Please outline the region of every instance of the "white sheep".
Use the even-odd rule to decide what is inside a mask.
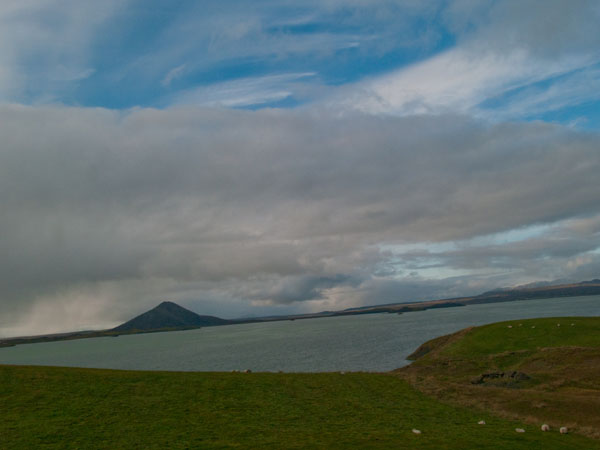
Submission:
[[[415,434],[420,435],[421,433],[421,431],[417,429],[412,429],[412,432]]]
[[[524,433],[525,431],[525,430],[521,428],[517,428],[514,430],[518,433]]]
[[[541,426],[541,430],[545,432],[550,430],[550,429],[549,425],[545,424],[544,424]]]
[[[568,432],[568,431],[567,427],[560,427],[559,432],[562,434],[567,434]]]
[[[477,423],[480,425],[484,425],[487,423],[483,420],[481,420]]]

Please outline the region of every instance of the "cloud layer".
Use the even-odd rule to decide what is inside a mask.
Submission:
[[[266,0],[212,3],[144,1],[7,0],[0,5],[0,336],[112,325],[168,298],[200,311],[228,317],[328,309],[476,293],[491,288],[539,280],[596,278],[600,270],[600,202],[597,177],[599,171],[600,81],[600,7],[595,0],[501,1],[337,0],[298,2]]]
[[[4,325],[37,316],[52,317],[52,330],[74,323],[111,323],[167,297],[193,304],[229,316],[256,304],[271,312],[277,304],[316,309],[405,300],[431,295],[472,291],[485,284],[468,285],[461,277],[425,288],[417,267],[433,256],[398,251],[404,244],[463,241],[538,224],[560,225],[572,217],[566,243],[549,232],[522,245],[487,245],[432,255],[447,267],[462,270],[488,265],[487,282],[509,270],[526,279],[546,275],[543,257],[550,256],[564,260],[565,275],[597,263],[596,249],[598,204],[597,174],[600,169],[599,136],[540,123],[493,125],[456,115],[391,118],[356,115],[336,119],[316,113],[270,110],[250,112],[191,108],[163,110],[140,109],[124,114],[102,109],[4,106],[0,108],[0,203],[3,213],[0,225],[2,312]],[[537,261],[539,269],[531,273],[530,262]],[[40,323],[26,325],[41,330]]]

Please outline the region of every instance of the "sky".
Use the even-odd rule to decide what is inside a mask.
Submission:
[[[307,312],[477,294],[487,290],[542,281],[579,281],[600,278],[600,3],[594,0],[310,0],[202,1],[180,0],[2,0],[0,12],[0,337],[112,327],[168,299],[199,313],[231,318]]]

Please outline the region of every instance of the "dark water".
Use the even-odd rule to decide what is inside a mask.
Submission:
[[[224,371],[237,370],[301,372],[340,371],[387,371],[407,364],[406,357],[422,343],[432,338],[470,326],[511,319],[562,316],[600,316],[600,296],[587,296],[556,299],[534,300],[430,310],[403,314],[378,314],[212,327],[189,331],[160,333],[23,345],[0,349],[0,364],[30,364],[125,369],[190,371]]]

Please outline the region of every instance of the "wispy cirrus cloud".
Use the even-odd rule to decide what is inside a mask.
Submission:
[[[334,110],[356,110],[371,114],[412,115],[458,113],[496,120],[509,120],[530,118],[576,105],[598,101],[600,97],[594,87],[600,83],[599,69],[600,55],[582,55],[553,60],[538,59],[524,49],[517,49],[510,52],[492,52],[466,47],[452,49],[424,61],[385,75],[340,88],[338,92],[326,101],[326,106]]]
[[[231,81],[216,83],[186,91],[178,93],[168,101],[173,105],[192,105],[212,107],[231,107],[238,108],[271,104],[288,99],[302,100],[308,96],[307,94],[319,88],[309,85],[316,75],[313,71],[303,73],[293,73],[236,79]]]
[[[186,64],[182,64],[169,70],[163,79],[162,78],[161,84],[164,86],[169,86],[172,82],[174,80],[181,77],[184,73],[186,68]]]
[[[402,1],[310,2],[299,5],[261,0],[250,5],[236,1],[200,6],[188,1],[166,6],[158,1],[103,2],[101,6],[67,0],[33,0],[27,3],[8,2],[0,7],[0,21],[5,37],[0,45],[0,97],[6,100],[29,103],[58,102],[70,104],[117,107],[150,106],[166,107],[191,95],[202,103],[233,107],[264,106],[288,107],[321,101],[339,88],[326,102],[340,108],[380,114],[468,113],[500,120],[539,117],[543,108],[559,110],[581,104],[586,94],[593,96],[600,41],[594,29],[600,16],[597,3],[587,0],[546,2],[543,11],[532,1],[474,2],[462,0],[426,2]],[[299,83],[283,82],[281,77],[312,72],[316,75]],[[237,89],[239,99],[228,102],[224,97]]]
[[[576,69],[545,78],[539,82],[531,82],[527,85],[503,91],[501,95],[488,98],[477,106],[479,114],[492,116],[497,120],[507,119],[511,120],[527,118],[540,118],[552,113],[580,105],[589,105],[600,101],[600,62],[587,65],[583,64]],[[586,121],[585,115],[580,115],[579,120]]]
[[[71,100],[74,83],[87,78],[96,71],[93,61],[93,41],[103,25],[127,3],[113,0],[97,3],[93,3],[68,0],[32,0],[24,1],[5,0],[0,6],[0,101],[8,101],[34,103],[47,99],[58,102]]]
[[[553,1],[546,4],[542,13],[533,2],[472,2],[459,0],[448,4],[443,13],[448,27],[456,33],[457,41],[455,46],[417,62],[377,76],[341,88],[327,103],[332,109],[357,110],[373,114],[409,115],[416,114],[440,114],[455,112],[496,120],[536,119],[550,112],[598,101],[597,89],[600,40],[597,33],[590,31],[600,16],[600,9],[597,3],[583,0],[570,4]],[[535,20],[540,13],[544,15],[544,20]]]
[[[301,5],[262,0],[248,4],[236,0],[207,5],[187,1],[167,5],[158,1],[104,2],[100,5],[68,0],[34,0],[26,3],[9,2],[0,6],[0,21],[5,38],[0,46],[0,61],[4,60],[0,99],[28,103],[39,102],[41,98],[54,98],[58,102],[118,108],[135,106],[164,105],[164,99],[177,91],[185,92],[217,83],[289,73],[317,72],[324,82],[338,84],[361,77],[364,73],[382,70],[405,59],[395,47],[410,51],[411,46],[419,45],[419,55],[436,47],[440,39],[439,27],[422,28],[416,20],[435,18],[437,4],[424,7],[412,1],[342,2],[306,2]],[[72,75],[94,73],[89,81]],[[60,71],[68,75],[59,82]]]

